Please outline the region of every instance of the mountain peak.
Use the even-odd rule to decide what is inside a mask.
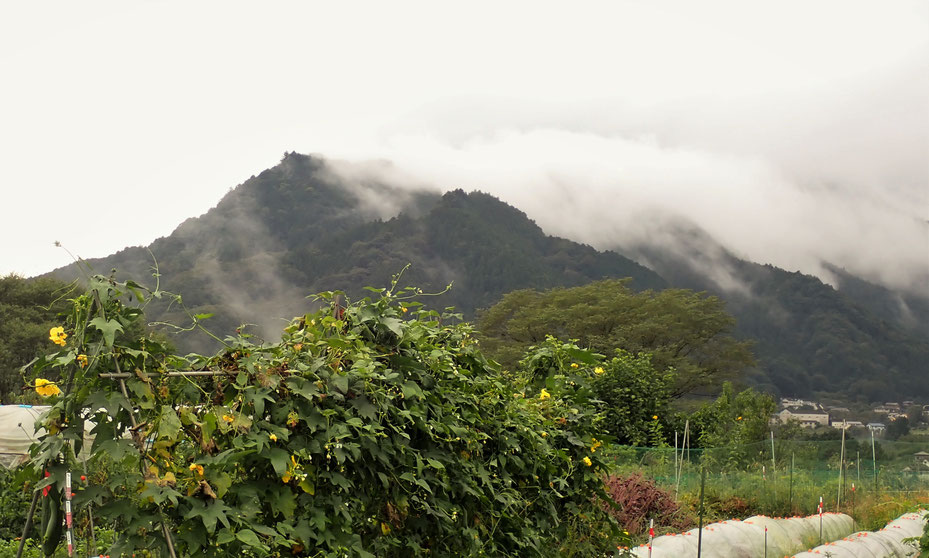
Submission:
[[[454,189],[443,194],[421,187],[407,187],[388,162],[355,165],[287,152],[279,164],[236,186],[207,214],[187,220],[168,237],[158,239],[148,247],[158,260],[162,287],[181,294],[193,313],[216,313],[211,327],[222,337],[243,322],[258,323],[260,336],[275,339],[284,320],[310,309],[305,296],[325,290],[343,290],[353,297],[366,295],[362,287],[388,285],[392,276],[411,263],[402,281],[438,293],[454,282],[452,290],[430,301],[435,308],[454,306],[468,316],[497,302],[505,293],[518,289],[576,286],[607,278],[631,278],[632,289],[661,289],[671,285],[719,295],[737,320],[737,333],[744,338],[754,338],[761,367],[750,374],[751,383],[778,394],[806,396],[836,392],[893,399],[896,390],[929,395],[929,380],[919,373],[929,357],[929,346],[892,322],[893,294],[836,270],[840,291],[813,277],[747,261],[729,252],[709,235],[684,220],[665,217],[655,219],[656,228],[634,252],[658,273],[614,251],[603,251],[566,239],[547,235],[526,213],[485,192]],[[152,263],[147,249],[131,248],[90,263],[98,270],[118,269],[121,275],[143,281]],[[152,320],[182,323],[187,317],[175,307],[149,307]],[[212,351],[211,344],[184,337],[177,342],[183,350]],[[62,269],[55,274],[72,279],[74,269]]]

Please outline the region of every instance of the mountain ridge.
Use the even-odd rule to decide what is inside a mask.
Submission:
[[[895,315],[887,309],[881,317],[881,305],[872,308],[813,277],[739,259],[708,236],[681,221],[669,234],[677,251],[656,245],[636,247],[630,257],[549,235],[520,210],[486,193],[402,188],[359,175],[349,176],[319,157],[286,153],[280,164],[250,178],[226,194],[210,211],[182,223],[172,234],[155,240],[148,248],[134,246],[88,262],[98,270],[118,269],[117,274],[138,279],[151,273],[150,249],[157,259],[163,288],[181,292],[187,305],[198,313],[216,313],[212,326],[227,334],[241,323],[257,320],[262,335],[273,336],[286,319],[311,309],[307,294],[339,288],[354,296],[364,296],[363,286],[387,286],[392,275],[412,263],[402,280],[436,293],[452,282],[455,288],[435,300],[436,307],[455,306],[467,316],[496,302],[505,293],[515,289],[581,285],[602,278],[631,277],[633,289],[687,288],[721,295],[737,320],[737,334],[758,340],[757,351],[762,368],[750,372],[749,380],[757,386],[786,395],[840,392],[888,395],[895,389],[867,383],[875,374],[899,381],[902,389],[929,394],[929,381],[915,381],[929,357],[929,348],[893,320]],[[156,309],[155,320],[183,321],[184,315],[175,309]],[[844,277],[845,283],[872,297],[881,288]],[[210,351],[210,343],[178,342],[186,350]],[[74,268],[61,268],[51,273],[63,278],[74,278]],[[845,373],[828,363],[837,357]],[[846,335],[849,344],[829,328]]]

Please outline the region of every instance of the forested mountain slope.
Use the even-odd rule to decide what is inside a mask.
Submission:
[[[752,383],[784,395],[840,395],[842,399],[870,402],[929,396],[929,324],[922,309],[926,302],[917,296],[897,294],[844,272],[839,277],[839,290],[816,277],[743,260],[730,253],[701,231],[689,226],[681,226],[676,233],[679,239],[674,249],[640,246],[635,252],[638,258],[660,273],[673,285],[716,294],[727,301],[727,308],[737,319],[736,334],[757,340],[754,351],[762,368],[753,373]],[[901,308],[900,301],[909,301],[909,305]]]
[[[162,288],[182,295],[185,305],[197,313],[216,313],[210,324],[222,335],[231,332],[239,323],[259,321],[259,332],[270,337],[276,335],[284,319],[303,312],[311,305],[303,297],[323,290],[340,289],[352,296],[363,296],[365,286],[387,286],[392,276],[411,263],[403,278],[403,284],[420,286],[425,292],[441,292],[451,282],[454,288],[432,301],[433,308],[453,306],[471,317],[477,308],[490,306],[507,292],[518,288],[578,285],[606,277],[631,277],[633,289],[664,288],[667,283],[652,271],[616,253],[597,251],[588,246],[547,235],[522,212],[485,193],[455,190],[442,195],[434,192],[401,190],[383,184],[345,180],[333,174],[322,159],[289,153],[278,166],[260,173],[228,193],[215,208],[200,217],[187,220],[170,236],[156,240],[149,248],[132,247],[108,257],[87,262],[100,274],[116,268],[118,275],[147,280],[151,275],[152,253],[157,260]],[[184,317],[177,307],[155,309],[153,319],[183,322]],[[182,349],[208,350],[209,341],[180,338],[178,342]],[[76,265],[53,272],[63,278],[74,278]]]
[[[632,290],[679,287],[718,294],[737,320],[736,336],[758,340],[753,348],[759,364],[748,381],[781,395],[837,394],[843,398],[875,400],[929,396],[929,344],[926,340],[926,315],[915,297],[914,311],[900,312],[894,294],[849,275],[841,278],[842,292],[814,277],[741,260],[705,238],[701,232],[683,227],[670,233],[676,240],[625,251],[645,266],[614,251],[600,251],[566,239],[549,236],[522,212],[485,193],[456,190],[447,193],[401,188],[369,180],[344,178],[322,159],[290,153],[276,166],[234,188],[208,213],[186,221],[168,237],[158,239],[147,248],[135,247],[89,262],[97,272],[150,280],[153,253],[157,260],[162,288],[182,294],[186,305],[196,313],[216,313],[207,324],[222,337],[244,322],[258,323],[250,329],[273,340],[286,319],[310,309],[306,295],[336,288],[361,297],[365,286],[387,286],[391,276],[412,263],[401,283],[437,293],[453,282],[451,291],[428,301],[433,308],[456,307],[470,318],[477,309],[490,307],[506,293],[518,289],[582,285],[598,279],[631,277]],[[179,336],[178,348],[209,352],[217,346],[206,337]],[[185,316],[178,307],[152,307],[151,319],[184,323]],[[53,272],[68,280],[78,273],[76,265]]]

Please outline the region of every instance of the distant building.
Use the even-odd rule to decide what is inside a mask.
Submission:
[[[882,433],[886,430],[886,426],[882,423],[878,422],[872,422],[867,424],[867,428],[876,434]]]
[[[808,400],[788,398],[782,398],[780,401],[780,406],[787,409],[802,408],[812,408],[818,410],[822,410],[823,408],[821,404],[817,402]]]
[[[862,428],[865,426],[861,421],[847,420],[831,420],[831,426],[838,429],[858,428]]]
[[[775,415],[781,423],[786,423],[791,420],[798,421],[802,427],[813,428],[819,426],[829,426],[829,415],[811,407],[801,407],[794,409],[784,409]]]
[[[929,452],[920,451],[914,454],[914,459],[917,463],[925,465],[929,465]]]

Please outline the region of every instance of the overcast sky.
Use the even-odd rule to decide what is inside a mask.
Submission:
[[[82,257],[98,257],[169,234],[184,219],[205,213],[232,187],[278,162],[285,150],[350,160],[385,159],[416,183],[490,191],[524,210],[548,231],[605,247],[648,235],[652,216],[665,211],[692,220],[741,256],[817,274],[821,258],[892,285],[906,286],[929,269],[929,5],[923,1],[745,1],[477,2],[447,3],[266,2],[116,2],[4,2],[0,8],[0,175],[3,186],[0,273],[39,274],[71,261],[55,240]]]

